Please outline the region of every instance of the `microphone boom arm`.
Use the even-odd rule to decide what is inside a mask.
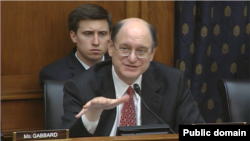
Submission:
[[[134,84],[133,86],[135,91],[136,91],[141,98],[141,100],[144,105],[156,118],[164,124],[166,124],[163,120],[156,115],[147,105],[144,101],[142,97],[141,96],[141,92],[140,88],[138,84]],[[170,127],[170,131],[173,133],[176,133],[171,129]]]

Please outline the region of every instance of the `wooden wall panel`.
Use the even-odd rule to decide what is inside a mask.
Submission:
[[[154,57],[154,60],[161,62],[170,66],[174,66],[174,1],[143,1],[141,4],[141,18],[147,21],[153,25],[157,28],[157,32],[158,46],[156,53]]]
[[[127,1],[126,4],[126,18],[137,17],[139,17],[140,19],[141,15],[141,1]]]
[[[6,137],[11,136],[13,131],[28,130],[37,130],[44,129],[44,115],[43,94],[38,83],[38,76],[42,67],[63,57],[69,54],[70,51],[74,45],[71,41],[67,25],[67,18],[69,13],[78,6],[88,3],[92,3],[100,5],[109,10],[112,16],[113,23],[125,18],[126,16],[125,2],[120,1],[116,2],[98,1],[22,1],[2,1],[1,4],[1,71],[1,117],[2,131]]]
[[[40,130],[45,128],[44,117],[44,103],[42,99],[32,99],[28,100],[15,100],[1,101],[1,125],[4,136],[9,137],[11,136],[13,131],[35,130]]]
[[[32,99],[43,98],[43,94],[41,89],[37,82],[38,82],[38,75],[16,75],[14,76],[2,76],[1,79],[1,100],[15,100],[28,99]]]
[[[70,40],[69,33],[67,26],[67,19],[69,12],[78,6],[88,3],[94,3],[102,6],[110,11],[114,23],[122,19],[130,17],[138,17],[150,22],[157,28],[159,45],[154,59],[165,64],[173,66],[173,49],[174,1],[115,1],[72,1],[2,1],[1,4],[1,75],[1,124],[4,135],[11,137],[13,131],[30,130],[37,130],[44,129],[44,115],[43,94],[38,83],[38,75],[42,67],[67,55],[74,45]]]
[[[112,15],[114,23],[124,18],[125,18],[125,2],[119,1],[121,2],[93,1],[89,2],[83,1],[1,1],[1,8],[2,12],[1,19],[1,62],[2,67],[1,74],[2,76],[9,75],[23,75],[38,74],[42,67],[68,54],[74,45],[71,41],[67,25],[67,19],[69,12],[78,6],[88,3],[94,3],[100,5],[109,10]]]
[[[133,17],[138,17],[143,19],[147,21],[156,27],[157,31],[158,38],[158,45],[156,53],[153,59],[162,63],[171,66],[175,66],[173,65],[174,61],[174,1],[127,1],[126,4],[126,18]]]

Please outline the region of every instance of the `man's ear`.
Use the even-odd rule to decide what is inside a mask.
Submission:
[[[72,42],[76,43],[76,35],[74,31],[70,31],[70,35]]]
[[[110,38],[108,41],[108,52],[110,57],[112,57],[114,45],[113,46],[113,42]]]

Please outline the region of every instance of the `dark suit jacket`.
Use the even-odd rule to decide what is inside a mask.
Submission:
[[[75,46],[71,51],[68,56],[66,56],[55,62],[45,66],[45,67],[41,69],[39,77],[39,83],[41,87],[42,89],[43,87],[44,80],[52,80],[65,81],[87,70],[81,65],[81,64],[75,56],[76,48]],[[105,53],[105,59],[109,59],[110,58],[107,53],[106,55]]]
[[[182,71],[175,69],[154,61],[152,61],[147,71],[142,76],[141,93],[144,100],[148,107],[175,131],[178,132],[178,125],[182,124],[203,123],[204,121],[199,111],[187,86],[187,80]],[[82,108],[85,103],[95,97],[102,96],[109,98],[116,98],[114,84],[112,77],[112,60],[102,62],[98,63],[84,73],[67,81],[64,87],[64,115],[62,118],[62,128],[70,128],[70,137],[91,136],[84,127],[80,118],[76,120],[75,116]],[[109,136],[110,133],[113,126],[116,114],[116,108],[109,110],[104,110],[101,116],[95,132],[93,136]],[[141,125],[154,124],[162,124],[153,114],[149,112],[143,104],[141,106]]]

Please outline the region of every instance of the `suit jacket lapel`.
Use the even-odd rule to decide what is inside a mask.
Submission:
[[[69,67],[71,70],[72,77],[81,73],[86,70],[82,65],[77,59],[75,55],[76,49],[76,47],[74,47],[71,51],[69,55],[67,57]]]
[[[161,107],[162,103],[162,97],[159,93],[162,88],[162,87],[157,81],[153,75],[154,71],[149,68],[143,75],[142,77],[141,96],[144,101],[149,108],[159,117]],[[141,103],[141,123],[142,125],[151,124],[156,124],[161,122],[148,110],[142,102]]]
[[[98,91],[96,92],[100,95],[104,97],[115,99],[116,98],[115,93],[114,83],[112,77],[112,75],[111,66],[109,67],[103,71],[102,71],[103,73],[99,75],[101,76],[99,84],[100,87]],[[104,110],[103,113],[102,113],[97,127],[95,133],[96,136],[109,136],[110,133],[112,129],[116,116],[116,108],[115,108],[108,110]]]
[[[142,79],[142,97],[145,102],[150,109],[157,115],[159,116],[161,107],[162,97],[159,93],[162,88],[162,86],[158,84],[157,80],[154,78],[153,73],[154,73],[150,68],[143,74]],[[100,76],[98,82],[100,87],[96,89],[96,93],[101,96],[103,96],[109,98],[116,98],[115,93],[114,83],[112,77],[112,63],[110,60],[105,62],[111,65],[103,69],[103,67],[101,73],[97,74]],[[112,129],[116,116],[116,108],[109,110],[104,110],[102,114],[101,115],[98,125],[94,134],[96,136],[109,136],[110,133]],[[141,103],[141,113],[142,125],[151,124],[156,124],[159,122],[157,118]]]

